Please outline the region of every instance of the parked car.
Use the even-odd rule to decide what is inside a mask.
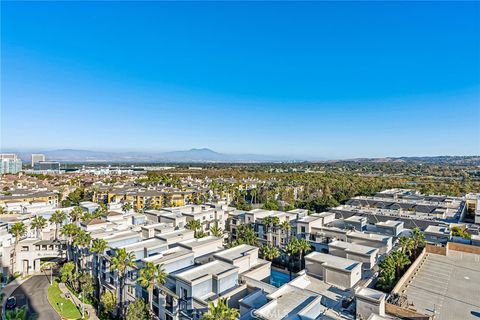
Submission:
[[[9,297],[6,302],[5,308],[8,310],[14,309],[16,306],[16,298],[14,297]]]

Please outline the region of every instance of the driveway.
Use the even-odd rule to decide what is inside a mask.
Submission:
[[[43,275],[36,276],[33,276],[27,280],[11,294],[17,298],[17,306],[21,307],[22,306],[29,302],[29,315],[34,314],[38,315],[38,320],[60,320],[61,318],[51,306],[48,301],[47,293],[49,284],[47,276]]]

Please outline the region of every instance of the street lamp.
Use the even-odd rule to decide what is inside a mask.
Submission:
[[[82,293],[78,296],[82,299],[82,315],[81,319],[84,319],[84,314],[85,310],[83,309],[85,309],[84,302],[84,293],[82,289]]]

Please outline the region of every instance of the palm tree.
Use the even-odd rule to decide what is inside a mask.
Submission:
[[[92,242],[91,251],[95,253],[96,255],[96,271],[97,275],[96,282],[97,280],[96,289],[96,294],[97,300],[100,300],[100,286],[101,282],[100,277],[100,258],[103,254],[107,248],[107,244],[105,240],[103,239],[94,239]]]
[[[128,213],[132,208],[132,206],[130,202],[127,202],[122,205],[122,210],[124,213]]]
[[[22,306],[22,307],[7,311],[5,315],[7,320],[25,320],[27,317],[27,306]]]
[[[66,216],[64,212],[60,210],[56,210],[52,215],[50,219],[51,224],[52,223],[55,223],[55,240],[59,239],[58,238],[58,230],[60,226],[63,222],[65,220]]]
[[[299,240],[297,244],[298,246],[298,250],[300,255],[299,258],[300,266],[300,270],[302,270],[303,269],[302,264],[303,266],[302,260],[303,256],[307,253],[307,251],[311,250],[311,248],[310,243],[305,239],[303,238]]]
[[[50,270],[51,274],[50,275],[50,279],[49,281],[51,285],[53,282],[52,278],[53,274],[53,270],[57,265],[57,263],[52,261],[46,261],[48,262],[44,262],[41,266],[41,271]]]
[[[406,254],[400,251],[394,251],[390,256],[393,260],[395,269],[396,271],[396,276],[398,280],[401,276],[401,272],[404,268],[410,264],[410,260]]]
[[[77,206],[76,206],[69,212],[69,216],[72,223],[76,223],[81,220],[81,219],[84,214],[84,212],[81,207]]]
[[[255,188],[250,191],[251,197],[251,204],[257,203],[256,202],[256,197],[258,192],[256,188]]]
[[[208,302],[208,312],[202,315],[201,320],[234,320],[238,319],[240,315],[238,310],[233,308],[228,308],[228,303],[226,298],[219,298],[215,307],[214,302]]]
[[[198,220],[190,220],[186,225],[185,227],[190,230],[194,231],[194,236],[196,239],[197,235],[197,231],[201,229],[202,227],[201,222]]]
[[[89,249],[92,239],[90,233],[89,233],[84,230],[79,230],[75,237],[73,241],[73,244],[78,247],[79,252],[80,250],[81,260],[80,258],[81,263],[81,267],[82,271],[85,271],[86,265],[86,260],[85,262],[86,256],[86,249]]]
[[[35,230],[36,232],[36,237],[39,238],[39,235],[41,231],[45,228],[47,224],[47,220],[42,216],[36,216],[32,219],[31,223],[30,228]]]
[[[414,249],[414,245],[413,240],[412,238],[408,238],[404,236],[403,236],[399,238],[400,251],[405,254],[406,254],[410,257],[411,257]]]
[[[166,281],[167,274],[164,269],[162,264],[155,266],[153,262],[146,262],[144,268],[140,269],[138,278],[137,283],[144,288],[147,288],[148,292],[149,300],[149,304],[150,310],[152,310],[153,296],[153,290],[156,285],[163,285]]]
[[[12,225],[8,232],[13,235],[15,236],[14,246],[13,251],[13,261],[12,270],[15,270],[14,266],[16,261],[16,250],[21,237],[22,237],[27,233],[27,229],[24,223],[22,222],[17,222]]]
[[[413,246],[413,251],[415,254],[415,256],[418,256],[419,252],[418,252],[420,248],[422,248],[426,246],[426,242],[424,234],[419,228],[415,228],[413,231],[413,234],[411,235]]]
[[[65,224],[61,229],[60,232],[62,236],[67,237],[67,260],[71,260],[70,256],[72,243],[72,237],[77,234],[80,230],[79,227],[72,223],[67,223],[69,224]]]
[[[124,311],[124,293],[125,279],[127,274],[128,268],[132,268],[135,267],[135,255],[131,252],[127,253],[126,248],[116,248],[114,254],[114,255],[111,259],[110,265],[110,269],[113,273],[116,271],[118,276],[119,282],[119,290],[120,318],[122,318]]]
[[[288,265],[290,280],[292,280],[292,267],[291,263],[294,255],[299,252],[298,239],[294,237],[293,236],[284,248],[284,250],[285,252],[288,257]]]
[[[260,248],[260,254],[266,259],[270,261],[271,261],[279,256],[280,256],[280,252],[278,248],[270,244],[266,245],[265,245]]]
[[[214,223],[216,224],[210,228],[210,234],[216,237],[223,238],[224,234],[222,229],[218,226],[218,223]]]
[[[6,214],[7,213],[7,209],[6,211],[5,207],[0,206],[0,216],[2,214]]]
[[[290,223],[286,220],[284,221],[280,224],[280,226],[285,232],[287,236],[286,241],[287,243],[289,240],[290,235],[291,227]]]

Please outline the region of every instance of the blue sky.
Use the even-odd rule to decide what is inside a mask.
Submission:
[[[97,150],[162,151],[206,147],[225,153],[251,153],[339,158],[414,155],[471,155],[480,153],[480,4],[476,2],[455,3],[443,2],[361,2],[247,3],[83,2],[1,2],[1,148],[30,149],[71,148]]]

